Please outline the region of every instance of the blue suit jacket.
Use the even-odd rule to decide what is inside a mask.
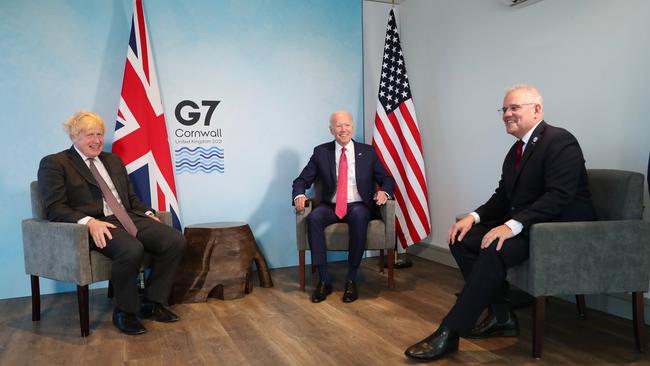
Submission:
[[[335,141],[316,146],[309,161],[298,177],[293,181],[292,192],[292,198],[304,193],[318,177],[322,188],[321,201],[331,202],[336,192],[337,184],[337,178],[335,154]],[[355,153],[355,174],[358,191],[363,201],[368,207],[372,207],[375,190],[375,183],[393,198],[394,194],[395,181],[385,169],[382,164],[373,147],[369,145],[353,141]]]

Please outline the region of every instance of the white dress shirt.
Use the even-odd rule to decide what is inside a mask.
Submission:
[[[348,203],[352,202],[356,202],[363,201],[358,191],[356,182],[355,165],[355,155],[354,144],[351,140],[346,147],[345,157],[346,156],[348,167],[348,172],[347,191],[348,195],[347,200]],[[338,181],[339,167],[341,155],[341,151],[343,147],[337,142],[335,144],[335,159],[336,163],[337,185]],[[336,192],[332,199],[332,203],[336,203]]]
[[[108,172],[103,164],[98,157],[94,159],[94,164],[98,171],[100,175],[105,181],[113,194],[116,198],[119,204],[122,204],[120,197],[112,180]],[[114,214],[108,205],[105,199],[103,197],[103,210],[104,216],[109,216]],[[89,166],[89,157],[85,156],[75,145],[75,149],[79,154],[83,160],[86,165]],[[76,222],[79,224],[87,224],[93,217],[87,216]]]

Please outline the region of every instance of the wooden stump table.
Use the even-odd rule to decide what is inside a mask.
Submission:
[[[273,285],[266,261],[259,249],[248,224],[241,222],[215,222],[185,226],[184,232],[187,242],[187,248],[183,258],[179,265],[172,295],[172,303],[179,303],[206,302],[208,297],[218,297],[226,300],[239,298],[252,291],[252,263],[255,262],[258,272],[261,287],[272,287]]]

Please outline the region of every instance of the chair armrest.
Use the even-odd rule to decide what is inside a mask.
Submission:
[[[385,232],[386,244],[388,248],[393,248],[395,241],[395,237],[396,233],[395,228],[395,218],[396,200],[388,200],[385,204],[380,206],[380,212],[383,222],[384,220]]]
[[[650,272],[650,223],[639,220],[620,220],[615,221],[564,222],[558,223],[540,223],[532,225],[530,233],[529,286],[535,296],[544,295],[559,295],[639,291],[647,291]]]
[[[86,225],[52,222],[40,219],[27,219],[22,221],[22,228],[25,268],[26,274],[62,281],[75,283],[79,285],[86,285],[92,283],[92,275],[90,263],[89,235]]]
[[[158,211],[156,214],[156,215],[160,220],[163,223],[169,226],[173,226],[172,217],[171,212],[165,211]]]
[[[309,214],[312,210],[312,202],[308,199],[305,204],[305,209],[301,212],[296,212],[296,234],[297,250],[307,250],[309,249],[307,237],[307,223],[306,219]]]

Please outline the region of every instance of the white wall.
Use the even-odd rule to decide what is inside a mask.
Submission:
[[[506,134],[496,109],[501,106],[504,90],[513,84],[529,83],[537,86],[545,97],[545,118],[549,123],[567,128],[577,137],[583,149],[588,168],[607,168],[633,170],[646,174],[650,140],[650,28],[647,16],[650,12],[650,2],[643,0],[621,2],[605,0],[545,0],[523,8],[509,8],[505,0],[445,0],[435,1],[403,0],[400,4],[401,38],[422,136],[431,206],[432,234],[424,242],[446,249],[445,234],[457,213],[472,210],[489,198],[499,180],[501,162],[514,139]]]
[[[587,168],[606,168],[630,170],[647,173],[650,144],[650,44],[650,2],[645,0],[612,1],[606,0],[546,0],[521,8],[508,8],[508,0],[402,0],[400,4],[400,32],[421,133],[426,166],[433,233],[413,251],[452,265],[445,240],[445,233],[457,214],[472,210],[489,198],[498,181],[501,163],[514,138],[505,133],[496,109],[501,106],[504,90],[513,84],[526,83],[536,85],[544,95],[545,118],[548,122],[568,129],[579,139],[585,156]],[[629,298],[616,295],[594,295],[586,297],[588,306],[627,318],[631,317]],[[644,206],[649,206],[647,189]],[[646,207],[645,217],[650,216]]]

